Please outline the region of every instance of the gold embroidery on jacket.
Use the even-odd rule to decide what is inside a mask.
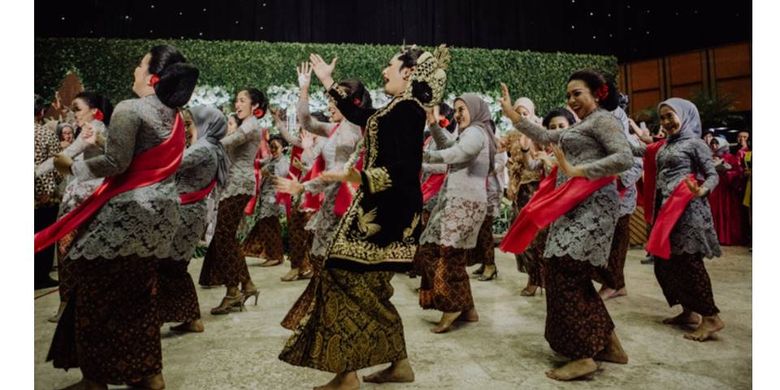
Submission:
[[[383,191],[391,187],[392,185],[392,181],[388,172],[386,168],[382,167],[375,168],[371,168],[364,171],[368,180],[368,186],[371,193],[375,193]]]
[[[367,213],[364,213],[362,207],[357,206],[358,220],[358,224],[357,225],[361,233],[362,233],[361,238],[366,238],[371,236],[375,234],[381,230],[381,225],[372,222],[376,219],[377,213],[377,208],[373,209]]]

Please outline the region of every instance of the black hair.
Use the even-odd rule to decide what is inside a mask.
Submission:
[[[415,46],[411,46],[402,48],[397,58],[402,62],[401,69],[408,68],[412,68],[417,65],[417,60],[424,52],[422,49]],[[426,83],[414,80],[412,82],[412,96],[424,104],[430,103],[433,99],[433,92],[429,85]]]
[[[36,94],[35,93],[34,103],[35,115],[37,116],[42,114],[42,112],[45,108],[45,103],[43,99],[40,95]]]
[[[445,117],[449,121],[449,125],[445,128],[449,131],[452,132],[456,129],[457,123],[454,118],[455,110],[447,104],[443,102],[439,104],[439,114]]]
[[[281,145],[283,149],[287,147],[288,145],[287,141],[280,135],[279,134],[275,134],[269,137],[269,145],[274,141],[278,141]]]
[[[321,122],[329,122],[329,118],[328,117],[324,112],[321,111],[311,112],[311,116]]]
[[[85,91],[76,95],[73,100],[80,99],[84,101],[90,109],[93,108],[99,109],[103,114],[104,117],[103,122],[107,127],[110,123],[110,119],[113,112],[113,107],[109,99],[105,97],[94,92]]]
[[[150,51],[150,56],[148,72],[159,76],[159,82],[154,85],[155,93],[162,103],[171,108],[178,108],[184,105],[190,100],[199,76],[199,70],[193,65],[187,62],[184,56],[175,47],[168,45],[159,45],[153,47]]]
[[[564,108],[555,108],[546,114],[542,122],[543,127],[547,128],[551,120],[556,117],[565,117],[569,124],[569,126],[575,125],[575,119],[573,114],[568,110]]]
[[[260,118],[264,117],[268,110],[268,100],[264,93],[258,89],[253,87],[247,87],[238,91],[240,92],[246,91],[250,99],[250,105],[254,105],[257,104],[259,109],[263,110],[263,114]],[[253,113],[250,115],[254,115]]]
[[[597,92],[603,85],[607,85],[608,89],[607,96],[603,99],[599,99],[598,104],[601,108],[611,111],[615,110],[618,106],[620,97],[619,98],[619,93],[612,77],[608,77],[595,70],[587,69],[574,72],[569,78],[567,83],[573,80],[579,80],[584,82],[595,99],[597,96]]]
[[[372,108],[372,100],[369,92],[361,81],[354,79],[347,79],[338,83],[338,85],[346,89],[348,94],[347,101],[351,102],[361,108],[366,109]]]

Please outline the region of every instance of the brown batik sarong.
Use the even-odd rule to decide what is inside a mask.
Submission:
[[[280,324],[285,328],[291,330],[295,329],[309,310],[317,295],[317,290],[319,283],[318,279],[321,272],[323,259],[312,255],[310,255],[310,264],[312,272],[312,276],[303,292],[290,309]]]
[[[538,233],[525,252],[515,255],[518,271],[528,274],[529,280],[529,285],[538,286],[545,288],[545,265],[544,252],[546,243],[548,228],[545,228]]]
[[[159,261],[159,288],[158,309],[161,323],[170,322],[188,322],[196,320],[200,318],[200,312],[197,294],[193,280],[187,270],[189,261],[165,259]]]
[[[57,242],[57,268],[59,285],[58,287],[61,302],[65,302],[70,298],[76,282],[76,276],[73,271],[73,260],[67,259],[67,255],[74,241],[78,234],[78,229],[77,229],[67,234]]]
[[[612,289],[618,290],[625,287],[624,271],[624,267],[628,249],[630,236],[629,224],[631,216],[630,214],[619,218],[616,227],[611,246],[608,262],[606,267],[594,267],[593,280]]]
[[[236,232],[241,221],[244,216],[244,209],[251,196],[247,195],[236,195],[223,200],[219,204],[217,223],[214,234],[206,253],[199,278],[199,284],[203,286],[215,286],[219,285],[238,286],[241,281],[249,280],[249,274],[245,259],[236,237]]]
[[[472,266],[476,264],[489,265],[495,265],[495,247],[492,228],[494,218],[487,214],[484,220],[480,227],[476,245],[474,248],[468,250],[467,258],[467,266]]]
[[[85,378],[101,383],[120,384],[139,381],[144,378],[158,374],[162,371],[162,358],[160,336],[160,324],[157,305],[158,283],[157,258],[129,256],[110,259],[74,259],[74,270],[78,275],[79,279],[55,332],[47,359],[53,360],[54,368],[80,368]]]
[[[711,282],[703,261],[703,254],[685,254],[679,255],[673,254],[669,260],[656,258],[654,265],[655,274],[665,297],[670,307],[680,304],[684,310],[695,312],[703,316],[712,316],[719,313],[719,309],[715,306]]]
[[[249,256],[259,258],[263,257],[268,260],[283,260],[284,251],[281,228],[278,216],[261,218],[254,226],[247,236],[242,245],[242,250],[245,256]]]
[[[470,282],[468,273],[466,269],[466,256],[469,250],[453,248],[430,243],[426,243],[418,247],[414,260],[417,273],[422,275],[419,296],[420,306],[424,309],[434,309],[445,312],[467,311],[474,307],[474,304],[470,288]]]
[[[312,368],[333,373],[343,373],[377,365],[401,360],[407,357],[402,322],[397,310],[390,301],[393,294],[391,282],[394,272],[387,271],[355,272],[338,269],[324,269],[317,278],[318,290],[314,303],[296,328],[294,333],[287,342],[279,357],[283,361],[293,365]]]
[[[291,210],[288,228],[289,244],[289,257],[291,264],[291,268],[297,268],[300,272],[304,272],[309,269],[308,260],[308,253],[311,246],[312,238],[312,233],[304,228],[313,214],[312,212],[305,212],[295,208]]]
[[[607,346],[610,335],[614,329],[614,325],[604,303],[591,282],[592,266],[588,261],[579,261],[566,256],[546,259],[547,313],[545,331],[545,337],[552,349],[572,360],[591,358]]]

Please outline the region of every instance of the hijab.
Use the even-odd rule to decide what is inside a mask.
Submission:
[[[206,142],[210,143],[216,147],[217,159],[217,182],[222,187],[227,183],[229,164],[226,152],[220,141],[225,135],[227,130],[227,122],[223,113],[214,107],[206,106],[196,106],[189,110],[192,116],[193,122],[198,131],[198,137],[197,142]]]
[[[489,108],[486,102],[477,95],[472,93],[466,93],[455,99],[463,101],[469,113],[471,120],[469,126],[475,126],[482,129],[488,142],[490,162],[490,172],[494,171],[494,161],[497,148],[494,135],[495,127],[491,120]]]
[[[691,102],[687,100],[679,98],[671,98],[661,102],[658,106],[658,111],[660,112],[661,107],[665,105],[672,109],[680,119],[681,127],[678,133],[667,137],[667,142],[670,143],[688,139],[701,138],[702,128],[700,117],[697,107]]]

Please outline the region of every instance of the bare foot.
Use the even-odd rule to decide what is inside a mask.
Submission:
[[[702,342],[712,338],[714,334],[724,328],[726,326],[717,314],[716,315],[703,317],[701,323],[696,330],[683,336],[687,339]]]
[[[58,310],[56,314],[48,319],[47,321],[53,323],[57,323],[61,317],[65,309],[67,302],[61,302],[58,308]]]
[[[315,387],[312,389],[317,390],[352,390],[359,389],[360,385],[356,372],[352,371],[353,372],[341,373],[336,375],[331,381],[324,385]]]
[[[200,319],[196,320],[182,323],[178,325],[170,327],[170,330],[178,332],[182,332],[199,333],[205,331],[203,323]]]
[[[377,383],[386,383],[390,382],[405,383],[413,382],[415,378],[414,373],[407,359],[404,359],[397,362],[393,362],[390,366],[384,369],[363,377],[364,382]]]
[[[605,301],[610,299],[627,295],[627,291],[625,287],[617,290],[604,286],[603,285],[599,292],[600,297]]]
[[[436,333],[444,333],[450,330],[450,328],[454,321],[460,316],[461,312],[444,312],[439,322],[436,326],[431,329],[431,332]]]
[[[623,349],[621,344],[615,332],[613,331],[610,336],[609,344],[593,358],[596,360],[610,362],[620,364],[628,364],[628,357]]]
[[[467,311],[461,313],[456,320],[457,321],[474,322],[478,322],[479,320],[479,316],[475,308],[472,308]]]
[[[262,263],[259,264],[260,267],[271,267],[276,266],[282,264],[283,260],[279,259],[275,259],[277,260],[267,260]]]
[[[562,381],[567,381],[588,376],[594,373],[598,370],[598,366],[593,359],[589,358],[571,361],[563,366],[546,372],[546,375],[550,378]]]
[[[139,388],[155,390],[160,390],[165,389],[165,384],[164,379],[162,373],[161,373],[145,378],[139,382],[129,383],[130,386]]]
[[[674,317],[667,318],[662,321],[663,324],[672,325],[698,325],[701,321],[701,317],[697,314],[693,312],[689,311],[683,311],[682,313]]]

